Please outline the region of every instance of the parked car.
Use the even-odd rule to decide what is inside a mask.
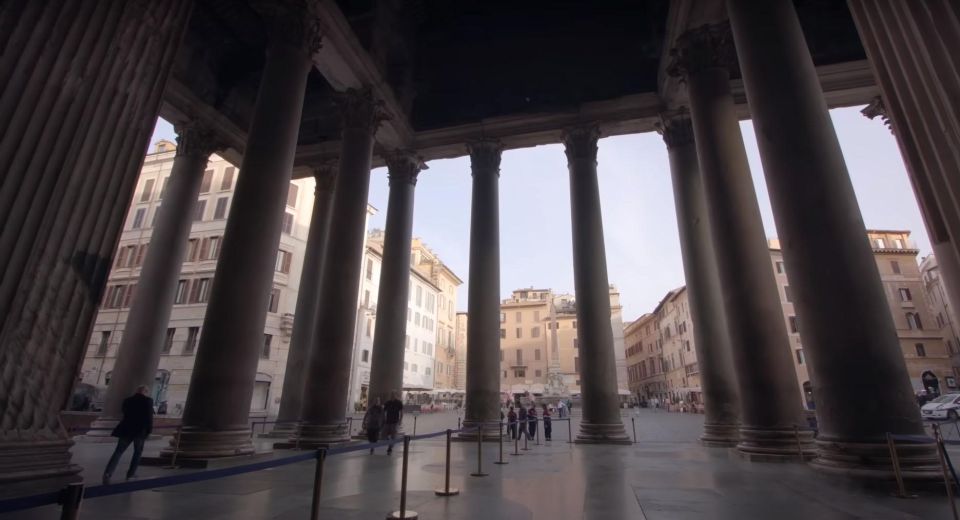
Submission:
[[[948,419],[955,422],[960,416],[960,393],[953,393],[940,396],[924,404],[921,409],[921,414],[924,419]]]

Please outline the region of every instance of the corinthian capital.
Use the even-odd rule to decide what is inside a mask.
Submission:
[[[311,168],[316,182],[315,190],[315,194],[322,192],[329,192],[334,189],[336,177],[338,170],[339,161],[335,159],[331,159],[323,162]]]
[[[471,161],[471,167],[473,175],[488,173],[499,175],[502,152],[502,144],[499,140],[491,139],[483,139],[478,141],[474,141],[467,144]]]
[[[342,124],[342,130],[360,130],[374,133],[386,116],[382,109],[383,103],[375,98],[370,87],[358,89],[350,89],[336,96],[335,103],[340,112]]]
[[[319,20],[311,9],[312,0],[254,0],[251,5],[263,18],[266,25],[270,43],[289,45],[305,52],[311,56],[320,50],[321,44],[321,33]]]
[[[680,112],[682,113],[669,115],[665,114],[661,114],[660,122],[656,123],[655,127],[657,131],[661,135],[669,150],[670,149],[689,145],[695,143],[691,120],[686,112]]]
[[[177,135],[176,139],[177,143],[176,156],[196,157],[205,158],[216,151],[221,150],[225,147],[221,141],[209,126],[196,120],[192,120],[184,123],[176,124],[175,129]]]
[[[882,98],[877,95],[861,112],[864,116],[872,120],[879,117],[881,121],[888,129],[892,134],[893,132],[892,124]]]
[[[599,128],[594,124],[588,124],[568,128],[563,132],[562,141],[565,147],[565,153],[569,162],[581,160],[590,160],[596,163],[598,147],[597,145],[600,134]]]
[[[724,22],[715,24],[707,24],[683,33],[677,38],[675,47],[670,51],[671,61],[666,70],[669,75],[686,79],[692,74],[711,68],[721,68],[731,71],[735,71],[737,67],[737,58],[729,22]]]
[[[388,168],[388,174],[390,185],[394,185],[394,183],[405,182],[415,186],[419,172],[428,168],[420,155],[408,150],[396,150],[387,154],[385,158]]]

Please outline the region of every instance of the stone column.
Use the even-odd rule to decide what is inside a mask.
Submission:
[[[98,2],[36,0],[3,3],[0,18],[5,48],[0,57],[0,146],[0,280],[0,418],[0,495],[36,493],[59,488],[80,471],[68,452],[73,441],[60,423],[60,412],[75,385],[107,276],[172,66],[192,11],[192,0],[140,3],[106,0]]]
[[[469,270],[468,277],[468,301],[466,381],[464,428],[500,422],[500,304],[499,203],[498,189],[502,144],[495,140],[483,140],[468,144],[472,174],[472,193]],[[464,432],[459,436],[464,439],[476,438],[476,432]],[[485,438],[496,438],[499,433],[490,428],[485,428],[489,433]]]
[[[271,435],[286,438],[295,430],[302,405],[303,376],[315,330],[315,318],[321,295],[321,282],[322,270],[328,251],[326,247],[330,224],[330,216],[337,169],[337,161],[329,161],[313,169],[316,185],[312,212],[296,306],[294,323],[284,376],[277,422]]]
[[[699,440],[706,446],[735,446],[739,438],[739,403],[729,337],[717,263],[711,238],[710,225],[691,121],[685,114],[663,119],[661,131],[668,149],[682,254],[699,369],[706,409],[704,433]]]
[[[595,125],[570,128],[564,132],[563,138],[570,176],[570,187],[574,270],[583,414],[576,443],[604,443],[629,444],[620,415],[611,316],[610,298],[597,172],[597,143],[600,133]]]
[[[247,145],[241,166],[199,342],[183,417],[183,429],[178,443],[174,440],[164,453],[169,454],[178,446],[182,457],[204,458],[253,453],[248,422],[250,403],[262,345],[267,309],[274,276],[275,256],[282,230],[282,219],[291,176],[308,73],[312,66],[312,56],[319,48],[319,38],[315,23],[302,9],[283,4],[259,4],[269,28],[266,62],[252,118]]]
[[[138,386],[145,385],[152,387],[159,361],[191,228],[193,212],[209,156],[221,146],[211,130],[198,122],[192,122],[176,127],[178,133],[176,155],[137,284],[136,294],[129,310],[106,398],[102,415],[92,425],[103,430],[91,432],[91,436],[109,437],[110,431],[105,429],[115,425],[122,416],[121,407],[123,400],[133,394]]]
[[[803,451],[812,455],[811,435],[802,416],[802,399],[798,387],[777,285],[729,83],[729,68],[736,62],[728,25],[707,25],[679,36],[669,72],[682,77],[687,85],[691,115],[728,327],[741,402],[740,452],[751,459],[799,457],[795,428],[800,429],[800,441]]]
[[[754,122],[787,272],[790,278],[808,361],[816,376],[813,387],[819,426],[817,467],[827,471],[865,477],[890,478],[892,472],[885,434],[923,435],[924,431],[890,311],[842,153],[794,7],[790,0],[772,0],[762,3],[728,0],[727,5],[747,96]],[[901,468],[911,477],[936,478],[938,464],[934,445],[899,444]],[[871,395],[865,403],[849,399],[853,395]]]
[[[378,309],[373,342],[368,400],[372,404],[378,397],[383,404],[389,399],[392,391],[401,391],[403,383],[403,369],[410,277],[410,263],[414,202],[414,192],[418,173],[426,167],[421,158],[413,153],[400,151],[386,156],[390,188],[379,286]]]
[[[316,328],[304,376],[303,399],[300,424],[293,440],[304,447],[318,446],[349,440],[346,422],[346,414],[357,311],[364,242],[370,172],[375,132],[382,118],[379,106],[369,89],[352,90],[346,92],[339,100],[342,117],[340,168],[334,193],[328,242],[329,257],[324,266],[321,284],[323,295],[317,308]]]

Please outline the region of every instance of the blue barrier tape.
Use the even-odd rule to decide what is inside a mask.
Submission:
[[[416,440],[427,439],[434,438],[446,435],[446,430],[437,432],[411,436],[410,435],[411,441]],[[453,430],[450,431],[453,433]]]
[[[55,492],[30,496],[20,497],[0,501],[0,513],[6,513],[58,503],[60,495],[59,491]]]
[[[372,448],[383,447],[398,444],[402,444],[402,438],[396,438],[398,439],[380,441],[373,443],[368,443],[351,445],[339,447],[327,448],[327,454],[328,456],[367,450]]]
[[[891,434],[891,439],[898,441],[904,441],[911,442],[919,444],[935,444],[936,440],[930,437],[919,435],[895,435]]]

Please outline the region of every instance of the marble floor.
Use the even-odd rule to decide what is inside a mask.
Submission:
[[[928,492],[909,500],[895,498],[883,491],[871,491],[815,472],[803,465],[747,463],[721,449],[703,448],[695,442],[702,424],[702,416],[642,410],[624,414],[627,430],[635,423],[639,442],[631,446],[589,446],[568,444],[566,424],[555,422],[553,442],[533,445],[520,456],[503,455],[508,465],[492,465],[498,454],[496,444],[484,444],[483,468],[489,477],[469,477],[476,468],[476,444],[454,443],[452,449],[452,486],[462,489],[460,495],[443,499],[432,492],[443,482],[444,444],[442,439],[414,441],[410,455],[408,506],[424,519],[708,519],[912,519],[935,520],[952,518],[944,493]],[[216,480],[167,487],[84,501],[80,519],[142,519],[306,519],[309,515],[314,464],[306,462]],[[398,450],[388,457],[382,449],[372,456],[365,452],[331,456],[325,467],[321,519],[382,519],[399,505],[401,456]],[[86,468],[84,479],[93,485],[113,446],[80,442],[75,448],[75,460]],[[457,416],[451,412],[419,416],[417,434],[456,426]],[[59,510],[52,506],[1,516],[0,520],[42,520],[59,518]],[[146,466],[140,473],[141,478],[172,474],[170,470]],[[161,441],[150,443],[147,452],[160,450]],[[275,451],[273,457],[283,457],[290,452]],[[412,420],[405,427],[412,433]]]

